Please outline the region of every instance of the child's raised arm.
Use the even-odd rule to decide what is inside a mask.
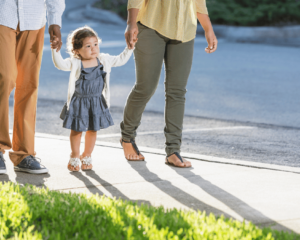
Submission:
[[[63,59],[61,55],[60,51],[58,52],[57,53],[55,49],[52,49],[52,59],[55,66],[57,68],[64,71],[71,71],[72,64],[71,59],[72,58],[69,58]]]
[[[133,52],[133,49],[129,49],[126,47],[124,51],[119,55],[116,56],[112,56],[108,54],[102,54],[103,58],[104,56],[106,60],[110,65],[112,67],[116,67],[121,66],[127,63],[131,56]]]

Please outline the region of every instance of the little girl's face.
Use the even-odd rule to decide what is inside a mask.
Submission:
[[[95,37],[87,37],[83,40],[83,44],[82,48],[77,50],[78,54],[81,56],[82,60],[89,60],[97,57],[99,53],[98,39]]]

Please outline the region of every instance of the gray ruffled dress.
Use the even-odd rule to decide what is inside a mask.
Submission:
[[[114,125],[111,115],[107,106],[106,101],[102,93],[106,74],[103,70],[103,66],[97,57],[98,66],[90,68],[84,68],[81,61],[81,73],[79,79],[76,81],[75,92],[70,102],[69,110],[67,110],[66,103],[62,111],[61,118],[63,121],[63,127],[69,129],[80,132],[89,131],[89,130],[96,131],[106,128],[110,126]]]

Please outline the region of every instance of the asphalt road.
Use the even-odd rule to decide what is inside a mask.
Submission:
[[[294,128],[282,127],[274,125],[243,122],[233,120],[227,121],[209,118],[190,116],[186,115],[184,119],[184,128],[182,146],[182,151],[187,152],[219,157],[242,160],[274,164],[296,167],[300,167],[300,153],[299,149],[300,141],[300,128]],[[46,100],[40,99],[38,103],[36,132],[68,136],[69,130],[62,128],[62,122],[59,117],[64,101],[56,100]],[[164,117],[163,113],[159,112],[146,111],[143,115],[142,122],[138,130],[138,136],[136,139],[138,145],[154,148],[163,149],[165,141],[163,132],[164,124]],[[98,134],[98,140],[103,141],[118,143],[120,136],[119,124],[122,119],[123,108],[119,107],[112,107],[111,110],[115,125],[107,129],[101,130]],[[13,124],[13,100],[10,103],[10,127],[12,130]],[[37,154],[39,150],[36,148]]]
[[[204,36],[197,36],[195,45],[193,65],[187,88],[186,103],[186,115],[184,123],[184,130],[198,129],[196,130],[183,132],[183,140],[182,151],[222,157],[300,167],[300,99],[299,95],[300,85],[300,48],[258,44],[232,43],[220,39],[218,51],[210,56],[203,51],[206,46]],[[61,122],[58,117],[62,106],[67,96],[67,90],[69,73],[57,70],[52,63],[48,34],[45,32],[45,45],[40,78],[38,111],[37,118],[37,131],[55,134],[69,135],[68,130],[61,128]],[[69,1],[63,19],[63,26],[62,31],[64,47],[67,34],[79,26],[88,25],[94,28],[102,39],[103,43],[100,47],[100,51],[112,54],[119,54],[125,46],[124,35],[124,26],[116,26],[97,22],[83,18],[80,13],[80,1]],[[112,113],[116,125],[98,133],[102,140],[116,142],[119,137],[119,124],[121,120],[124,103],[135,81],[135,71],[133,58],[124,66],[113,69],[111,77],[111,91]],[[163,70],[161,80],[155,94],[147,105],[139,131],[145,133],[136,139],[140,145],[158,148],[164,148],[163,124],[164,97]],[[65,47],[61,53],[66,58]],[[12,116],[10,121],[12,127]]]

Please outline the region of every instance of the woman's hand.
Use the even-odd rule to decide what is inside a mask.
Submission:
[[[209,31],[205,32],[205,36],[208,44],[208,47],[205,48],[205,52],[207,53],[211,53],[215,52],[217,48],[218,42],[213,30],[211,28]]]
[[[132,8],[128,10],[127,27],[125,31],[125,38],[127,45],[127,46],[129,49],[133,49],[138,39],[137,40],[138,31],[138,27],[136,21],[139,10],[140,9]]]
[[[218,42],[213,30],[213,29],[209,16],[206,14],[197,13],[197,17],[205,32],[205,36],[209,47],[205,48],[205,52],[210,53],[212,53],[216,51]]]
[[[125,32],[125,38],[127,45],[129,49],[133,49],[138,39],[137,37],[138,33],[138,27],[136,22],[131,22],[133,23],[128,23]]]

